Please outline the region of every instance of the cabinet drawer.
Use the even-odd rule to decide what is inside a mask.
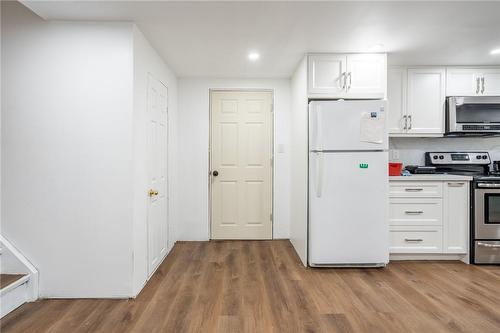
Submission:
[[[442,182],[424,182],[402,181],[391,181],[390,184],[390,189],[389,193],[391,197],[442,197],[443,187]]]
[[[442,227],[390,227],[390,253],[442,253]]]
[[[403,199],[395,198],[390,199],[389,219],[390,225],[409,226],[428,225],[441,226],[443,221],[443,208],[442,199],[438,198],[405,198]]]

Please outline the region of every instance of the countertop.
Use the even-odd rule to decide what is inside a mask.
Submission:
[[[402,176],[389,176],[389,181],[471,181],[473,178],[470,176],[459,175],[447,174],[416,174],[418,175]]]

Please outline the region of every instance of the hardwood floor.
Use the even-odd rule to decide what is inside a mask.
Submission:
[[[179,242],[136,300],[44,300],[24,305],[1,320],[1,332],[236,332],[483,332],[500,332],[500,266],[475,266],[454,262],[394,262],[384,269],[307,269],[302,266],[288,241],[219,241],[215,242]]]
[[[7,286],[16,281],[24,276],[23,274],[0,274],[0,289],[2,289]]]

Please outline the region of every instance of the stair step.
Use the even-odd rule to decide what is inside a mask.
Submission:
[[[3,288],[8,286],[18,280],[24,277],[26,275],[24,274],[0,274],[0,289],[4,289]]]

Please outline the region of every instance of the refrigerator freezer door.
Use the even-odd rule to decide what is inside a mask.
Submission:
[[[389,254],[388,233],[388,152],[351,152],[317,153],[311,152],[309,158],[310,162],[309,189],[309,262],[311,266],[332,265],[382,265],[387,263]]]
[[[311,151],[327,151],[331,150],[335,151],[342,150],[346,151],[359,150],[388,150],[388,144],[387,122],[386,111],[386,102],[382,100],[339,100],[337,101],[312,101],[309,106],[309,142]]]

